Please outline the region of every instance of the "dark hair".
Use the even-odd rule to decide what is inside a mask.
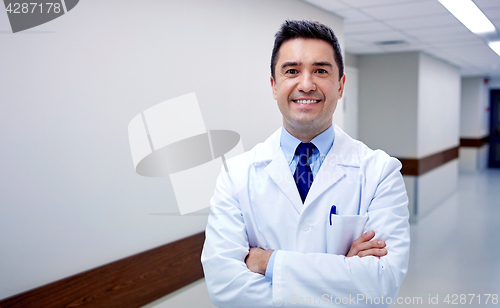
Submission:
[[[306,20],[286,20],[281,26],[280,30],[276,34],[271,60],[271,74],[274,80],[275,78],[275,68],[279,50],[282,44],[287,41],[296,38],[303,38],[320,39],[329,43],[333,48],[335,61],[339,70],[339,78],[342,78],[344,71],[343,59],[338,40],[331,28],[318,22]]]

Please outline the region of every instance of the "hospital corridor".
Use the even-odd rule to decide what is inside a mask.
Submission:
[[[50,1],[3,0],[0,17],[0,308],[84,308],[345,307],[500,307],[500,0],[160,0]]]

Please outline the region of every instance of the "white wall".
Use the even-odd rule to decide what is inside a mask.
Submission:
[[[417,129],[418,135],[418,158],[425,157],[459,145],[460,97],[460,76],[458,68],[430,56],[420,53],[419,58],[419,74],[418,89],[419,93],[418,114],[418,125]],[[457,189],[458,171],[458,160],[453,160],[419,176],[417,180],[417,190],[416,199],[418,203],[417,208],[417,218],[419,219],[428,214]]]
[[[410,222],[412,223],[417,221],[417,207],[418,199],[417,201],[418,191],[418,176],[414,176],[406,175],[403,178],[405,185],[409,202],[408,207],[410,215]]]
[[[457,189],[458,181],[458,160],[455,159],[425,173],[417,177],[417,190],[416,199],[418,203],[417,208],[417,220],[420,219],[430,213],[436,208],[440,206],[444,200],[452,194]]]
[[[419,78],[418,87],[419,93],[418,116],[418,125],[417,129],[418,135],[418,158],[425,157],[459,145],[460,115],[460,84],[461,80],[458,68],[430,56],[420,53]],[[458,160],[453,160],[418,177],[418,192],[416,197],[418,201],[417,214],[418,220],[429,213],[457,189],[458,171]]]
[[[488,164],[489,147],[488,143],[479,148],[473,147],[460,147],[459,152],[459,168],[461,172],[480,172],[486,169]]]
[[[131,119],[145,109],[163,101],[187,93],[196,92],[207,129],[227,129],[241,133],[245,149],[249,149],[281,126],[281,116],[272,97],[269,82],[269,64],[274,34],[285,19],[312,19],[321,21],[334,28],[343,46],[343,28],[341,19],[302,2],[293,0],[261,0],[235,1],[227,0],[147,1],[82,1],[66,15],[36,28],[15,34],[11,34],[6,13],[0,11],[0,126],[0,140],[2,161],[0,195],[0,299],[201,231],[206,225],[206,215],[179,216],[168,178],[148,178],[137,175],[134,171],[128,142],[127,125]]]
[[[424,54],[419,54],[419,72],[418,89],[419,93],[417,135],[418,135],[417,148],[418,148],[417,157],[422,158],[450,148],[458,146],[459,142],[460,104],[460,76],[458,68],[450,65],[442,61]]]

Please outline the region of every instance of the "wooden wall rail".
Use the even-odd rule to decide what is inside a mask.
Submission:
[[[487,137],[479,138],[461,138],[460,141],[460,147],[482,147],[484,144],[489,142],[489,136],[485,136]]]
[[[452,160],[458,158],[459,154],[459,147],[454,147],[438,153],[419,159],[402,158],[398,158],[401,162],[403,166],[401,172],[404,175],[409,175],[418,176]],[[485,144],[489,142],[489,136],[481,138],[460,138],[460,147],[481,147]]]
[[[23,308],[82,307],[125,308],[140,307],[170,293],[203,277],[203,272],[200,260],[202,248],[205,236],[204,232],[125,258],[25,292],[0,301],[0,308],[15,307]]]
[[[459,154],[459,147],[454,147],[438,153],[419,159],[397,158],[401,161],[402,165],[401,174],[406,175],[419,176],[452,160],[458,158]]]

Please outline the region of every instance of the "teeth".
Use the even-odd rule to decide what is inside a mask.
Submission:
[[[306,104],[316,103],[319,101],[317,100],[298,100],[296,101],[297,103]]]

